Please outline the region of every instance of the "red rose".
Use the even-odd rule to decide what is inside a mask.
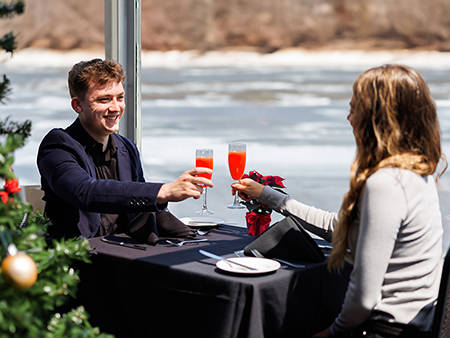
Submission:
[[[5,205],[8,201],[8,196],[9,196],[7,192],[5,191],[0,191],[0,196],[1,200]]]
[[[9,180],[5,180],[4,189],[5,187],[6,192],[10,194],[15,194],[17,193],[22,189],[18,187],[18,180],[15,178]]]

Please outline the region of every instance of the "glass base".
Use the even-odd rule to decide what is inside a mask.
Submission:
[[[208,209],[202,209],[204,210],[197,211],[196,214],[200,216],[206,216],[214,214],[214,212]]]
[[[238,203],[239,204],[231,204],[227,206],[228,208],[233,209],[243,209],[246,207],[244,206],[243,205]]]

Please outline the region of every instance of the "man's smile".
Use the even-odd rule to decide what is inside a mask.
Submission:
[[[118,113],[109,113],[109,114],[104,116],[104,118],[108,119],[109,120],[115,121],[120,116],[120,112],[116,112]]]

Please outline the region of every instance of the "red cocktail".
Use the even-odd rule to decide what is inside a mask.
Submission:
[[[201,167],[208,168],[213,170],[213,149],[196,149],[196,167]],[[198,212],[201,216],[206,216],[212,214],[213,212],[207,208],[207,187],[204,187],[204,200],[202,210]],[[209,174],[198,174],[197,176],[206,178],[211,179],[213,173]]]
[[[242,143],[230,143],[228,151],[228,163],[231,176],[234,180],[240,180],[245,170],[246,158],[246,144]],[[233,204],[229,205],[228,208],[235,209],[241,209],[245,207],[239,203],[238,199],[238,195],[239,194],[235,193],[234,200]]]
[[[245,168],[246,160],[246,152],[242,151],[229,151],[228,156],[228,163],[231,176],[234,180],[239,180],[242,176],[244,172]]]
[[[196,157],[196,167],[204,167],[213,170],[213,157]],[[212,173],[210,174],[198,174],[199,177],[204,177],[208,179],[211,179],[212,177]]]

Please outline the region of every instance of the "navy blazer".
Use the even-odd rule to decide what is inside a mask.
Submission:
[[[86,151],[87,142],[91,138],[84,129],[78,118],[66,129],[53,129],[45,136],[40,145],[37,158],[37,163],[41,177],[41,187],[45,194],[44,199],[46,201],[45,212],[54,225],[51,229],[51,235],[58,237],[75,237],[82,236],[87,238],[95,236],[100,226],[100,213],[126,213],[129,222],[139,211],[162,211],[167,205],[158,205],[156,198],[162,183],[147,183],[144,179],[139,153],[135,145],[129,139],[117,134],[111,134],[117,146],[117,156],[119,180],[113,180],[97,179],[93,159]]]

